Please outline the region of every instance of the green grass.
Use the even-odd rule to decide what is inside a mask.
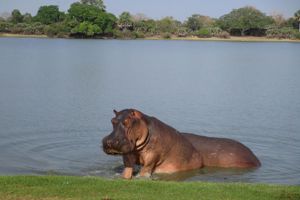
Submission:
[[[38,199],[47,200],[70,199],[84,199],[91,200],[98,199],[102,200],[123,199],[200,199],[228,200],[243,199],[241,200],[252,199],[262,200],[267,199],[279,199],[300,200],[300,186],[290,186],[274,185],[256,184],[234,183],[217,183],[195,182],[169,182],[145,180],[133,180],[129,181],[123,180],[110,180],[99,178],[86,177],[44,176],[0,176],[0,200],[27,200]]]

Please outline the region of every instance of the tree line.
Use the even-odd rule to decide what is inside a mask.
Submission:
[[[242,8],[234,9],[229,13],[224,15],[219,18],[214,18],[198,14],[194,14],[188,18],[183,22],[177,20],[172,17],[167,17],[157,20],[149,18],[142,14],[133,15],[128,12],[123,12],[119,17],[106,11],[106,8],[102,0],[83,0],[71,4],[67,12],[60,11],[58,6],[54,5],[49,5],[41,6],[35,16],[28,13],[23,14],[17,9],[13,10],[9,18],[0,17],[0,33],[29,34],[41,35],[45,34],[50,37],[69,38],[69,37],[78,38],[130,38],[159,37],[167,39],[173,37],[202,37],[206,38],[211,37],[229,38],[231,36],[262,36],[272,38],[300,39],[300,10],[296,11],[293,17],[286,19],[281,14],[275,14],[268,16],[254,7],[247,6]]]

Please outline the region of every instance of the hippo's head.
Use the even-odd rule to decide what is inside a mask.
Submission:
[[[140,146],[142,146],[148,138],[148,129],[142,113],[134,109],[126,109],[119,112],[114,110],[115,116],[111,121],[113,126],[113,132],[107,136],[102,140],[103,146],[103,151],[108,154],[126,154],[138,150]]]

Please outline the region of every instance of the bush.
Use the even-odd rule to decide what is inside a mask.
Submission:
[[[53,24],[45,27],[45,35],[46,33],[48,37],[56,37],[63,38],[68,36],[69,34],[69,30],[70,32],[69,28],[64,25],[65,24],[59,23],[55,23],[57,24]]]
[[[141,32],[137,32],[137,31],[133,33],[135,38],[145,38],[145,34]]]
[[[45,25],[44,25],[39,22],[34,22],[36,23],[31,24],[32,31],[33,33],[31,34],[39,34],[37,35],[41,34],[44,34],[45,32],[44,28],[45,30]]]
[[[137,32],[133,32],[127,29],[122,30],[124,31],[116,30],[114,30],[113,33],[114,38],[123,39],[135,39],[139,37],[140,35],[142,38],[142,34],[141,34]]]
[[[229,39],[230,38],[230,34],[228,32],[224,31],[223,31],[217,35],[216,36],[216,37],[225,39]]]
[[[210,31],[206,28],[203,28],[201,29],[195,33],[197,37],[202,38],[207,38],[211,37],[211,35]]]
[[[293,34],[293,38],[299,40],[300,40],[300,32],[296,32]]]
[[[167,32],[166,33],[162,33],[164,34],[162,35],[163,39],[171,39],[172,36],[171,33]]]
[[[221,28],[217,27],[210,27],[206,29],[210,32],[209,33],[212,37],[216,37],[223,32]]]
[[[294,38],[296,31],[296,30],[290,27],[285,27],[281,28],[275,27],[269,27],[266,32],[267,37],[270,38],[288,39],[290,39]]]
[[[188,29],[184,27],[180,27],[177,31],[176,35],[179,37],[186,37],[188,34]]]
[[[15,24],[12,28],[11,26],[11,33],[18,34],[24,34],[25,30],[27,26],[27,24],[21,23],[17,23],[19,24]]]
[[[13,24],[8,22],[0,22],[0,32],[5,32],[3,33],[7,32],[5,33],[10,32],[11,27],[12,29]]]

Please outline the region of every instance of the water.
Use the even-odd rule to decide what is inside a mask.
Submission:
[[[198,180],[212,181],[277,183],[282,184],[300,184],[300,43],[242,43],[220,42],[162,41],[78,40],[40,39],[24,39],[0,38],[0,175],[29,174],[56,174],[101,176],[111,178],[119,177],[122,170],[122,161],[120,157],[105,155],[99,147],[101,139],[112,130],[110,120],[113,115],[112,109],[137,108],[147,114],[155,116],[179,130],[211,136],[226,137],[238,140],[250,147],[262,162],[262,167],[255,170],[231,170],[206,168],[188,173],[180,173],[168,176],[153,176],[156,179],[193,181]]]

